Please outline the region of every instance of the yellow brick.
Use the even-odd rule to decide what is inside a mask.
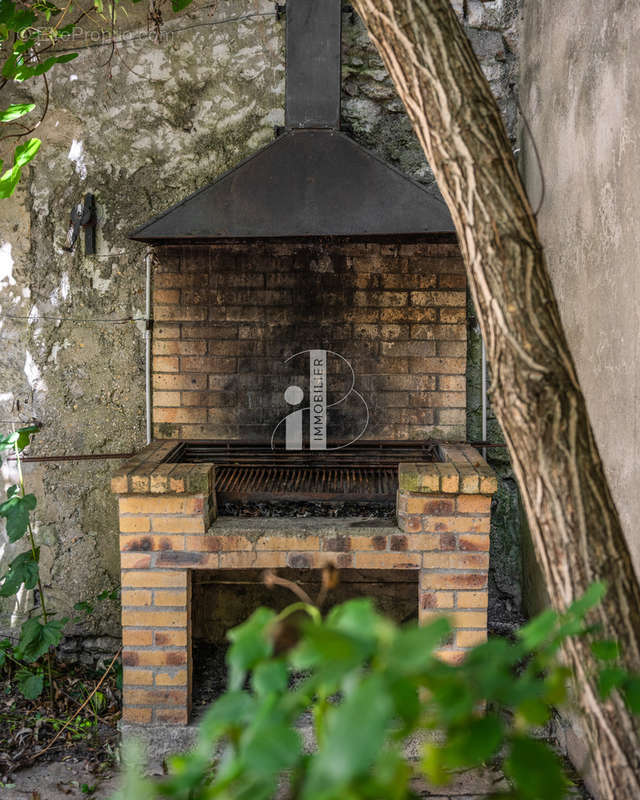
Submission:
[[[490,518],[487,514],[486,516],[479,516],[469,517],[461,516],[455,518],[454,531],[462,533],[490,533]]]
[[[123,671],[123,685],[153,685],[153,672],[150,670],[142,670],[126,668]]]
[[[355,554],[355,567],[361,569],[416,569],[420,567],[420,556],[415,554],[404,552],[360,552]]]
[[[157,686],[183,686],[187,684],[188,679],[187,670],[180,670],[173,674],[166,672],[157,672],[155,678],[155,682]]]
[[[203,496],[189,497],[178,497],[171,495],[165,495],[154,497],[142,495],[140,496],[128,496],[120,498],[120,513],[143,514],[195,514],[203,511]]]
[[[184,533],[188,534],[197,533],[204,533],[206,529],[204,516],[201,514],[197,516],[151,516],[151,524],[154,532],[171,533]]]
[[[144,571],[130,571],[126,570],[122,572],[122,587],[140,587],[145,588],[168,587],[185,587],[187,580],[186,571],[167,570],[167,571],[154,570]]]
[[[256,550],[287,551],[313,551],[319,549],[319,539],[317,536],[301,537],[293,537],[263,536],[256,541]]]
[[[125,706],[131,704],[135,705],[168,706],[184,706],[187,701],[187,693],[186,689],[178,688],[152,688],[146,689],[125,687],[123,694],[123,701]]]
[[[425,532],[435,533],[450,532],[455,531],[456,520],[457,518],[453,516],[428,516],[422,519],[423,528]]]
[[[122,615],[122,624],[127,626],[150,627],[185,627],[187,623],[187,614],[186,610],[167,611],[160,611],[150,610],[146,611],[132,610],[123,610]]]
[[[125,570],[128,569],[148,569],[151,564],[151,557],[149,554],[121,552],[120,558],[121,562],[121,569]]]
[[[463,661],[466,654],[465,651],[449,649],[441,649],[436,652],[437,657],[442,661],[451,665],[455,665],[459,664]]]
[[[430,572],[424,581],[428,581],[432,590],[441,589],[447,590],[458,589],[482,589],[486,587],[487,583],[487,573],[452,573]]]
[[[427,552],[423,553],[423,567],[431,569],[488,569],[489,563],[489,553],[473,553],[453,551],[447,551],[445,552]]]
[[[487,639],[487,631],[464,631],[457,631],[455,642],[458,647],[472,647],[484,643]]]
[[[478,592],[457,592],[457,608],[487,608],[488,602],[488,591]]]
[[[455,599],[455,594],[452,592],[432,592],[427,591],[421,592],[420,601],[420,607],[424,613],[436,609],[451,609],[454,607]]]
[[[178,647],[185,647],[187,643],[187,634],[186,629],[182,630],[175,630],[155,631],[155,643],[157,646]]]
[[[151,722],[153,712],[151,708],[138,708],[130,706],[124,706],[122,713],[122,720],[127,723],[134,724],[146,724]]]
[[[485,629],[487,624],[487,615],[486,611],[457,611],[454,615],[453,619],[455,627],[460,628],[480,628]]]
[[[461,535],[458,539],[458,546],[460,550],[469,551],[489,551],[490,547],[490,539],[488,535]]]
[[[220,568],[268,568],[285,567],[287,564],[287,553],[283,551],[263,551],[259,553],[255,552],[224,552],[220,554]]]
[[[144,516],[132,516],[120,515],[120,532],[125,533],[148,532],[150,529],[150,522],[148,517]]]
[[[491,506],[491,498],[484,495],[459,495],[457,499],[457,510],[459,513],[472,514],[489,514]]]
[[[122,632],[122,640],[123,646],[150,646],[153,642],[153,631],[147,630],[140,630],[129,628],[124,628]]]
[[[157,649],[133,651],[123,651],[123,665],[132,667],[149,666],[162,666],[164,667],[171,666],[175,667],[187,665],[187,657],[186,648],[178,650],[161,650]]]
[[[122,534],[120,537],[120,545],[121,551],[136,551],[140,552],[151,551],[180,551],[184,550],[184,535],[166,535],[162,536],[156,535],[138,536],[131,534]]]
[[[407,551],[419,551],[417,552],[437,550],[440,548],[440,537],[427,534],[403,534],[403,535],[407,542]]]
[[[124,606],[147,606],[151,604],[152,595],[150,590],[122,590],[121,603]]]
[[[156,590],[154,593],[154,604],[157,606],[182,606],[186,605],[187,599],[187,595],[186,590],[172,591]]]
[[[128,477],[125,473],[124,475],[116,475],[111,478],[111,491],[116,494],[124,494],[128,492]]]
[[[480,481],[480,492],[487,494],[493,494],[497,492],[497,478],[492,476],[490,477],[485,477],[481,476]]]

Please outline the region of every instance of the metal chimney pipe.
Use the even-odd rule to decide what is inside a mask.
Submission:
[[[286,86],[285,125],[289,128],[307,128],[340,129],[341,57],[341,0],[286,0]]]

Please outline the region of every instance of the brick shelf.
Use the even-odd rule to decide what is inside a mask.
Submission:
[[[400,465],[397,524],[368,525],[363,520],[314,518],[216,518],[215,467],[211,464],[163,464],[176,441],[155,442],[124,465],[112,478],[112,491],[119,495],[123,642],[123,721],[128,724],[188,724],[191,701],[191,575],[193,569],[318,568],[331,561],[339,568],[416,570],[419,583],[418,609],[421,622],[445,611],[452,619],[455,630],[451,641],[440,652],[441,658],[454,662],[464,657],[465,650],[486,638],[486,620],[491,496],[497,489],[495,476],[474,448],[459,444],[441,446],[445,462]]]

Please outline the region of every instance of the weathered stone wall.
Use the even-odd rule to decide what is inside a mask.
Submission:
[[[3,354],[0,364],[0,418],[5,429],[11,420],[39,419],[43,423],[33,454],[129,452],[144,445],[144,399],[143,324],[99,322],[144,315],[143,248],[125,237],[136,225],[197,189],[272,138],[274,125],[283,124],[284,74],[284,26],[267,0],[221,0],[215,6],[196,0],[194,7],[167,21],[158,42],[149,35],[139,6],[120,22],[142,39],[119,43],[109,65],[110,45],[105,41],[77,41],[80,57],[52,72],[50,109],[39,133],[45,144],[11,201],[2,201],[0,225],[0,306]],[[69,613],[74,602],[89,598],[118,582],[117,512],[107,481],[115,462],[91,461],[29,465],[26,478],[39,499],[37,519],[46,584],[60,613]],[[426,184],[434,181],[400,103],[361,24],[349,9],[344,9],[344,126],[357,140]],[[513,132],[515,118],[513,98],[515,0],[456,2]],[[81,243],[73,255],[62,251],[70,209],[88,190],[96,194],[99,218],[97,255],[85,257]],[[90,652],[109,648],[108,636],[119,636],[117,607],[107,602],[98,606],[95,616],[75,629]],[[15,99],[43,101],[42,83],[29,82],[16,87]],[[514,542],[512,518],[495,531],[494,541]],[[16,618],[14,606],[4,604],[3,627]],[[16,478],[9,464],[1,469],[6,486]],[[471,385],[478,383],[478,364],[473,360],[469,373]],[[3,545],[0,556],[3,566],[16,550]],[[34,598],[22,597],[20,607],[27,610]],[[469,437],[479,438],[473,421]]]

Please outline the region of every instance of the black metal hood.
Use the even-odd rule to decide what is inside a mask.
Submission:
[[[287,54],[285,131],[273,141],[210,184],[135,230],[129,237],[143,242],[202,241],[233,238],[344,236],[378,236],[453,233],[454,228],[445,204],[419,184],[365,149],[339,130],[340,110],[340,66],[341,0],[287,0]]]

